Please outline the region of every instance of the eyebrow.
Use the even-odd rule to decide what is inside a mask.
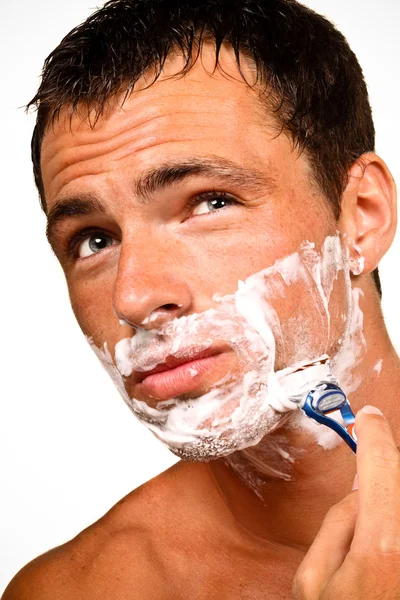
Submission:
[[[46,235],[50,245],[54,246],[53,240],[57,226],[61,222],[68,219],[81,216],[98,214],[105,215],[106,211],[105,208],[97,197],[93,194],[85,194],[83,195],[77,195],[73,197],[68,197],[58,200],[48,212],[47,216]]]
[[[231,184],[254,191],[269,188],[275,183],[271,176],[265,174],[252,169],[245,168],[230,160],[219,157],[199,158],[179,160],[179,163],[165,163],[156,169],[152,169],[147,173],[143,174],[135,183],[135,195],[140,202],[147,203],[151,200],[153,194],[160,190],[171,186],[175,183],[179,183],[188,177],[197,176],[209,176],[221,179]]]
[[[209,176],[224,181],[228,184],[236,186],[256,193],[269,191],[274,188],[276,184],[274,179],[270,173],[266,174],[253,169],[245,168],[230,160],[219,157],[196,158],[164,163],[156,168],[152,168],[134,181],[134,195],[139,203],[146,204],[150,202],[155,193],[194,176]],[[107,211],[99,198],[94,194],[89,193],[62,198],[56,201],[54,205],[48,212],[47,218],[46,235],[51,245],[57,225],[66,219],[97,214],[106,215]]]

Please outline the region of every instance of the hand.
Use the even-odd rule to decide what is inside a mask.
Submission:
[[[353,491],[338,504],[330,509],[315,540],[311,546],[296,575],[293,586],[293,597],[297,600],[400,600],[400,454],[396,446],[389,424],[375,407],[365,407],[356,416],[357,448],[357,468],[359,491]]]

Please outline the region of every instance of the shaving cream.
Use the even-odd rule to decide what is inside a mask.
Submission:
[[[312,242],[304,242],[297,252],[278,260],[271,266],[239,282],[237,291],[230,295],[213,295],[213,307],[201,313],[176,318],[156,329],[137,328],[133,336],[118,341],[112,356],[106,345],[101,350],[88,340],[113,379],[126,403],[141,422],[177,456],[190,460],[205,461],[226,456],[236,451],[254,446],[284,421],[287,413],[296,411],[299,405],[298,393],[300,388],[313,383],[316,378],[327,379],[330,369],[346,393],[354,391],[359,383],[352,375],[353,367],[361,358],[365,349],[365,342],[362,331],[362,314],[358,303],[360,291],[351,289],[350,273],[355,267],[338,234],[327,237],[321,249],[316,249]],[[227,374],[206,393],[188,398],[172,398],[157,403],[155,407],[128,395],[124,381],[135,372],[146,372],[165,362],[166,357],[196,356],[217,342],[225,344],[236,354],[238,365],[237,372]],[[298,368],[310,361],[315,363],[329,353],[331,363],[321,363],[319,371]],[[337,297],[341,298],[342,312],[331,321],[330,300],[336,301]],[[301,376],[293,377],[294,372],[302,372]],[[151,314],[145,322],[152,323]]]

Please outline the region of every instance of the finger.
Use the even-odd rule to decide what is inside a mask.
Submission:
[[[388,422],[378,410],[373,407],[365,407],[357,415],[356,419],[357,445],[357,469],[359,484],[359,507],[354,540],[354,544],[363,550],[372,549],[384,553],[400,552],[400,455],[398,451]]]
[[[326,586],[341,566],[348,553],[352,542],[357,515],[358,499],[358,492],[354,491],[344,499],[329,510],[315,539],[298,570],[293,585],[293,594],[296,599],[316,600],[320,598]]]

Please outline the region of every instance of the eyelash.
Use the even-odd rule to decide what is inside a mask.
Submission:
[[[214,190],[200,193],[195,196],[189,200],[187,206],[191,211],[200,204],[205,201],[215,199],[223,199],[228,201],[235,205],[239,205],[240,203],[235,197],[227,193],[222,191],[218,191]],[[214,212],[220,212],[228,207],[223,207]],[[212,212],[204,214],[200,216],[206,216],[213,213]]]
[[[74,234],[67,240],[66,247],[66,254],[70,260],[78,258],[77,253],[80,243],[86,239],[92,236],[97,234],[104,235],[114,238],[113,235],[100,228],[90,227],[92,228],[86,228],[79,231]]]
[[[77,251],[80,244],[82,242],[89,237],[96,234],[105,235],[113,237],[110,233],[100,228],[91,227],[79,231],[74,234],[67,240],[66,247],[66,254],[70,260],[77,259]],[[213,190],[213,191],[201,192],[189,200],[187,204],[188,213],[204,201],[215,199],[223,199],[229,201],[231,205],[241,205],[241,203],[233,196],[225,192]],[[216,211],[211,211],[197,216],[204,218],[209,216],[215,212],[221,212],[230,207],[226,206],[220,208]]]

